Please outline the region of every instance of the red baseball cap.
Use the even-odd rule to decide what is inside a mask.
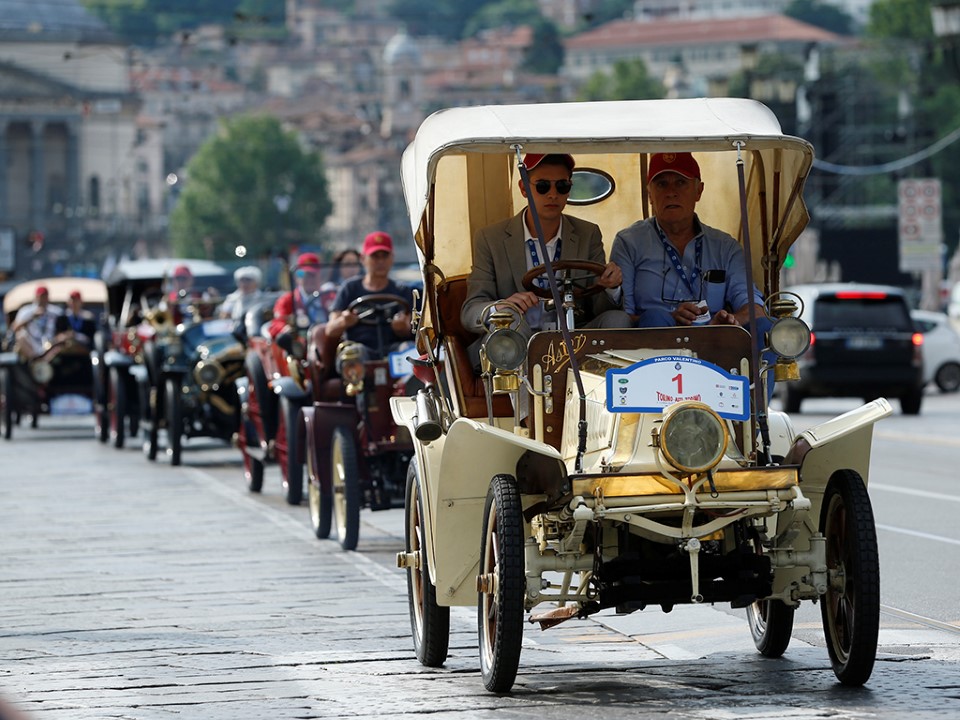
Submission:
[[[173,273],[173,277],[192,277],[192,273],[190,269],[187,265],[179,265],[174,269]]]
[[[38,297],[42,295],[49,295],[49,291],[46,285],[38,285],[35,290],[35,296]]]
[[[83,299],[79,290],[74,290],[70,292],[69,297],[71,299]]]
[[[376,252],[384,251],[392,253],[393,249],[392,239],[390,235],[381,231],[375,231],[366,236],[362,249],[363,255],[368,256]]]
[[[689,151],[679,153],[656,153],[651,156],[647,177],[648,183],[663,172],[674,172],[690,179],[701,179],[700,167]]]
[[[321,264],[319,257],[315,253],[307,252],[299,255],[296,267],[301,270],[307,270],[317,272],[320,270]]]
[[[523,157],[523,162],[528,171],[532,170],[536,167],[547,157],[556,159],[566,166],[572,174],[575,164],[574,158],[568,154],[540,154],[528,153]]]

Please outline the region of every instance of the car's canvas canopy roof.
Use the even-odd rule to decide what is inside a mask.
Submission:
[[[175,268],[181,265],[186,265],[194,276],[198,277],[207,276],[220,276],[228,274],[226,269],[220,265],[209,260],[197,259],[161,258],[157,259],[148,259],[123,261],[116,265],[107,279],[107,284],[111,286],[133,280],[159,280],[172,275]]]
[[[107,289],[103,281],[95,279],[78,277],[52,277],[26,281],[14,287],[3,298],[3,309],[6,314],[13,314],[21,307],[34,301],[36,296],[36,288],[41,285],[48,288],[50,303],[60,305],[69,299],[70,293],[76,290],[80,292],[84,305],[91,305],[104,304],[107,299]]]
[[[568,207],[566,212],[600,224],[608,253],[616,232],[648,214],[643,181],[650,152],[693,151],[701,166],[705,189],[697,210],[702,220],[741,239],[736,141],[743,143],[750,231],[757,282],[765,285],[763,267],[776,276],[788,249],[809,220],[801,192],[813,158],[813,148],[803,139],[784,135],[775,114],[757,101],[731,98],[690,99],[490,106],[455,108],[437,112],[425,120],[402,157],[402,181],[412,229],[423,259],[438,266],[447,277],[470,272],[472,238],[479,228],[517,213],[525,203],[517,190],[516,157],[510,146],[520,145],[523,152],[561,152],[574,154],[578,167],[592,167],[611,174],[618,189],[608,200],[589,206]]]

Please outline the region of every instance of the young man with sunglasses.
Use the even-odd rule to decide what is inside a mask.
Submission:
[[[623,268],[624,308],[638,327],[711,324],[748,324],[750,298],[758,305],[757,314],[761,332],[769,328],[770,322],[763,309],[763,299],[755,287],[751,294],[746,285],[744,253],[739,243],[727,233],[702,224],[696,215],[695,207],[705,189],[698,164],[690,153],[657,153],[651,156],[647,178],[647,185],[653,215],[620,231],[615,238],[610,257]]]
[[[473,266],[467,282],[467,296],[461,312],[461,321],[466,329],[482,334],[481,315],[489,304],[500,300],[514,303],[525,315],[518,331],[528,337],[538,330],[557,327],[555,312],[547,311],[540,297],[523,287],[522,279],[528,270],[544,264],[531,211],[537,211],[551,261],[592,261],[606,266],[599,278],[586,280],[591,284],[595,282],[607,289],[587,299],[587,307],[579,308],[584,322],[578,321],[578,327],[628,327],[630,320],[620,309],[622,273],[616,263],[606,262],[600,229],[597,225],[564,213],[571,187],[575,160],[568,154],[527,154],[523,160],[528,172],[533,195],[529,196],[521,178],[520,191],[529,204],[516,216],[483,228],[478,232],[473,245]],[[478,358],[479,348],[471,346],[471,357]]]

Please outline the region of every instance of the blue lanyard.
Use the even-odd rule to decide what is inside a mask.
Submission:
[[[71,326],[73,327],[74,331],[79,332],[82,326],[82,319],[78,316],[74,315],[70,315],[68,318]]]
[[[533,267],[537,267],[541,265],[537,248],[537,244],[534,239],[528,237],[527,242],[533,263]],[[562,238],[558,236],[554,252],[554,256],[552,262],[558,262],[561,250]],[[542,288],[548,287],[549,283],[545,275],[541,275],[535,281],[538,286]]]
[[[666,252],[672,263],[674,268],[679,276],[683,281],[690,293],[692,298],[698,298],[698,293],[694,288],[700,275],[700,269],[702,262],[702,234],[697,236],[695,243],[695,265],[689,278],[684,270],[681,259],[675,247],[668,241],[658,223],[655,222],[655,227]]]

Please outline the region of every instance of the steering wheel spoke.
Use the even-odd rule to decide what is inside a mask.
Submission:
[[[552,264],[554,270],[559,273],[567,273],[578,270],[586,272],[586,276],[573,278],[570,282],[576,299],[588,297],[601,292],[604,288],[595,281],[605,272],[605,265],[590,261],[573,260],[571,261],[559,261]],[[541,265],[531,269],[524,275],[522,283],[524,288],[543,298],[551,298],[552,294],[549,288],[541,288],[536,283],[537,279],[547,275],[547,265]],[[563,279],[557,281],[562,283]]]

